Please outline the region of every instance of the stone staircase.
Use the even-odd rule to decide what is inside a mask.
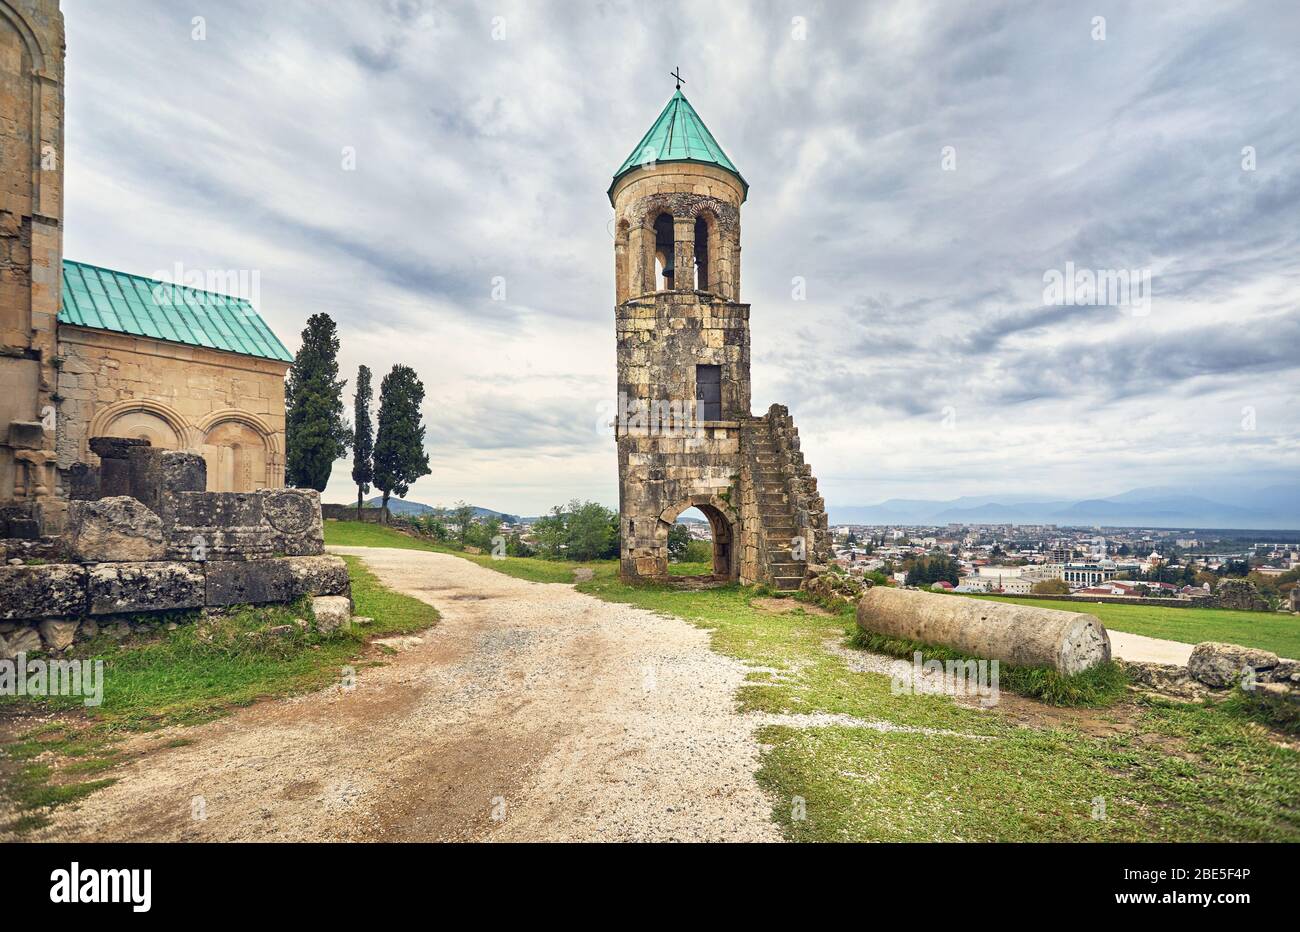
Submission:
[[[750,436],[754,467],[754,483],[766,554],[766,574],[775,589],[787,591],[799,589],[810,561],[824,562],[829,556],[829,537],[824,504],[816,492],[816,482],[799,449],[798,434],[786,407],[774,404],[765,417],[758,419]],[[803,539],[803,554],[797,554],[795,538]]]

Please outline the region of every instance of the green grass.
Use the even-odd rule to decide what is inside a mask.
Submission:
[[[949,734],[839,727],[764,726],[758,735],[766,746],[757,778],[774,798],[773,817],[794,840],[1034,840],[1300,840],[1300,757],[1258,726],[1212,706],[1137,699],[1095,711],[1054,712],[1045,705],[1043,722],[1025,727],[999,713],[962,706],[941,695],[895,695],[885,674],[853,671],[842,657],[852,612],[824,615],[802,608],[786,614],[771,614],[752,604],[758,592],[738,586],[684,592],[664,586],[628,586],[608,577],[578,584],[582,592],[680,617],[710,630],[713,648],[754,666],[737,696],[741,711],[796,714],[839,713],[903,728],[940,730]],[[1091,685],[1097,701],[1113,701],[1117,684],[1109,674]],[[1106,817],[1093,818],[1102,800]],[[797,818],[801,798],[806,818]]]
[[[1300,658],[1300,616],[1265,612],[1253,612],[1200,608],[1178,608],[1137,604],[1067,602],[1061,601],[960,594],[965,597],[987,599],[1015,604],[1086,613],[1096,616],[1109,629],[1192,644],[1208,641],[1219,641],[1268,650],[1289,658]]]
[[[1240,690],[1234,690],[1232,694],[1220,705],[1220,709],[1243,720],[1256,722],[1300,738],[1300,706],[1284,698],[1257,691],[1253,694]]]
[[[107,772],[117,763],[113,745],[127,735],[173,725],[191,725],[214,719],[257,700],[306,693],[339,682],[343,666],[359,660],[367,637],[408,633],[431,627],[439,619],[435,609],[416,599],[389,590],[355,558],[347,557],[357,615],[374,618],[373,623],[328,638],[298,628],[295,619],[311,619],[309,603],[283,607],[245,608],[227,616],[204,620],[191,618],[172,632],[161,625],[152,633],[117,642],[103,636],[75,648],[76,658],[104,661],[103,705],[87,708],[80,697],[0,698],[0,715],[19,719],[32,714],[61,713],[55,724],[20,733],[19,738],[0,748],[0,765],[5,777],[3,792],[21,813],[18,829],[40,824],[43,812],[113,781],[67,782],[63,776]],[[271,635],[266,630],[279,624],[293,627],[290,634]]]
[[[471,554],[450,545],[407,535],[391,527],[361,522],[329,521],[324,524],[326,545],[407,549],[450,554],[517,578],[544,583],[574,583],[576,570],[583,567],[603,576],[616,576],[618,564],[616,560],[577,562],[515,557],[495,558],[488,554]]]
[[[709,630],[713,648],[753,667],[737,694],[740,711],[796,714],[837,713],[903,730],[765,725],[758,734],[765,747],[757,778],[774,800],[773,817],[792,840],[844,840],[1169,841],[1300,840],[1300,755],[1260,725],[1267,718],[1253,709],[1254,721],[1231,707],[1137,698],[1113,704],[1121,683],[1110,669],[1089,682],[1050,682],[1044,671],[1025,671],[1043,681],[1016,684],[1058,702],[1113,703],[1097,710],[1056,710],[1041,704],[1042,720],[1025,725],[997,710],[978,710],[935,695],[895,695],[885,674],[853,671],[844,658],[853,629],[851,609],[825,616],[806,607],[778,615],[753,604],[761,591],[734,585],[708,590],[681,590],[665,585],[620,583],[612,566],[595,566],[594,577],[576,588],[598,597],[681,618]],[[1250,613],[1212,612],[1258,626],[1276,619]],[[1154,609],[1186,623],[1206,610]],[[507,561],[484,560],[481,565],[518,575]],[[1191,637],[1234,639],[1232,627]],[[1127,614],[1151,607],[1114,606]],[[1171,636],[1163,629],[1136,632]]]
[[[324,523],[324,536],[326,545],[343,546],[374,547],[420,550],[462,554],[448,545],[404,534],[389,526],[363,522],[329,520]]]
[[[669,575],[694,576],[710,575],[714,572],[712,563],[706,562],[682,562],[678,563],[669,563]]]

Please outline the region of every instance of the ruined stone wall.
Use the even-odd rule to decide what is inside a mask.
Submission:
[[[61,405],[57,463],[65,470],[78,462],[94,464],[98,461],[88,445],[92,436],[146,437],[155,448],[198,452],[205,458],[210,491],[241,492],[280,487],[284,482],[284,379],[288,364],[277,361],[67,325],[58,332],[61,362],[58,380]]]
[[[722,377],[722,420],[727,421],[750,417],[750,387],[749,306],[720,300],[710,295],[675,291],[647,295],[627,302],[616,309],[618,390],[629,402],[693,404],[696,394],[696,365],[719,365]]]
[[[63,518],[54,463],[54,434],[43,414],[56,405],[55,352],[57,317],[61,290],[63,153],[63,22],[57,0],[0,0],[0,213],[0,507],[15,515],[14,507],[37,521],[57,528]]]
[[[96,494],[72,502],[56,562],[14,560],[0,568],[0,660],[40,650],[60,651],[109,627],[121,635],[175,613],[311,599],[318,630],[330,634],[351,617],[350,584],[346,564],[338,557],[325,555],[319,496],[314,490],[283,489],[244,493],[200,492],[206,484],[204,462],[197,454],[153,449],[143,442],[117,438],[95,438],[92,442],[102,465],[82,482]]]

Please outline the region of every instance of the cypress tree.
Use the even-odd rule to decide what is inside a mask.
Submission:
[[[374,434],[370,411],[373,395],[370,369],[363,365],[359,367],[354,398],[354,422],[352,478],[358,489],[357,508],[360,521],[364,494],[369,491],[374,475],[373,464]]]
[[[342,391],[346,382],[337,378],[339,341],[335,323],[326,313],[311,316],[302,334],[302,341],[286,383],[286,480],[289,486],[325,491],[334,461],[345,455],[351,444],[351,430],[343,416],[344,406]]]
[[[423,446],[424,432],[421,410],[425,389],[413,369],[400,364],[394,366],[381,382],[378,428],[373,457],[374,486],[382,492],[382,506],[386,512],[390,496],[394,492],[400,498],[405,496],[412,482],[431,472]]]

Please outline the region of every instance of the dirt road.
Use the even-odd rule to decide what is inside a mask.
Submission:
[[[362,557],[387,585],[437,606],[444,620],[378,667],[358,669],[356,687],[260,704],[220,721],[167,733],[195,743],[156,751],[116,772],[120,782],[55,815],[53,824],[34,835],[44,839],[139,840],[779,840],[768,801],[752,778],[759,754],[750,723],[735,712],[733,694],[745,667],[708,649],[706,633],[683,621],[601,601],[563,586],[523,582],[448,555],[394,549],[336,548]]]

